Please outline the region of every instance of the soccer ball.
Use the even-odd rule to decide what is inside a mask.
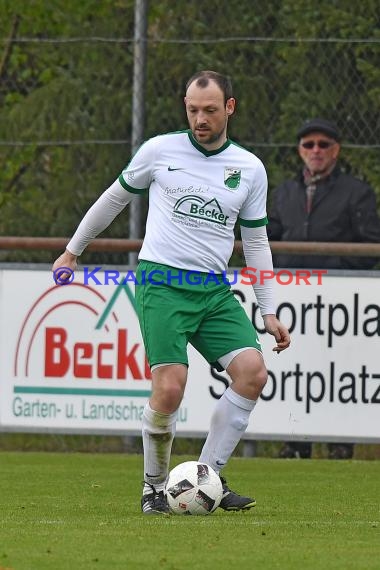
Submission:
[[[197,515],[207,515],[213,512],[219,505],[221,501],[223,493],[222,483],[218,475],[209,465],[195,461],[188,461],[180,464],[170,471],[165,490],[168,504],[170,509],[174,514]]]

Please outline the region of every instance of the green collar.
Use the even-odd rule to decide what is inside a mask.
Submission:
[[[197,142],[192,133],[189,129],[187,132],[191,143],[197,150],[207,157],[215,155],[220,153],[224,151],[231,143],[230,139],[227,139],[225,143],[219,148],[215,150],[211,150],[209,151]]]

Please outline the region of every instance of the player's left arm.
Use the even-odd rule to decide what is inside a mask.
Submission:
[[[241,226],[241,232],[243,249],[247,267],[256,270],[252,275],[253,278],[252,283],[260,310],[262,316],[264,321],[266,331],[274,336],[276,341],[276,345],[272,350],[276,352],[280,352],[286,349],[290,344],[290,336],[288,330],[276,317],[273,279],[274,275],[272,257],[266,230],[266,225],[258,227],[247,227]]]
[[[273,281],[274,275],[272,257],[266,229],[267,220],[266,207],[268,182],[265,168],[261,161],[256,159],[254,171],[252,177],[252,187],[239,213],[243,249],[247,267],[253,269],[255,278],[252,282],[256,297],[265,326],[267,332],[275,336],[276,346],[272,349],[278,353],[290,346],[290,336],[288,330],[276,317],[274,288]]]

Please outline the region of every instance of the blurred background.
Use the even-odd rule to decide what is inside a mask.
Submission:
[[[295,144],[295,132],[304,120],[315,115],[336,120],[343,137],[342,159],[347,168],[370,183],[380,200],[380,16],[378,0],[273,0],[257,3],[250,0],[209,1],[169,0],[83,0],[0,0],[0,236],[70,236],[88,207],[106,187],[112,183],[129,160],[132,152],[145,139],[158,133],[182,129],[187,127],[182,99],[186,80],[199,69],[212,69],[231,76],[238,104],[237,112],[230,124],[230,137],[258,155],[266,165],[271,190],[286,177],[293,176],[299,165]],[[55,254],[43,252],[0,251],[0,261],[50,261]],[[102,237],[126,237],[131,236],[127,210]],[[97,253],[97,262],[125,263],[125,254]],[[145,203],[141,203],[140,218],[133,217],[135,237],[143,237]]]

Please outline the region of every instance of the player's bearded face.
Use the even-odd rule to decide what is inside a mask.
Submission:
[[[208,150],[214,150],[223,145],[227,138],[227,130],[228,116],[234,112],[235,100],[232,98],[225,103],[223,94],[219,87],[211,81],[208,86],[203,88],[193,84],[188,88],[185,101],[187,116],[190,128],[194,137],[199,144],[208,148]]]
[[[195,127],[191,129],[194,137],[199,143],[205,145],[209,145],[214,143],[218,143],[223,144],[226,131],[227,123],[227,118],[226,118],[223,126],[218,125],[214,126],[209,124],[207,121],[195,123]]]

